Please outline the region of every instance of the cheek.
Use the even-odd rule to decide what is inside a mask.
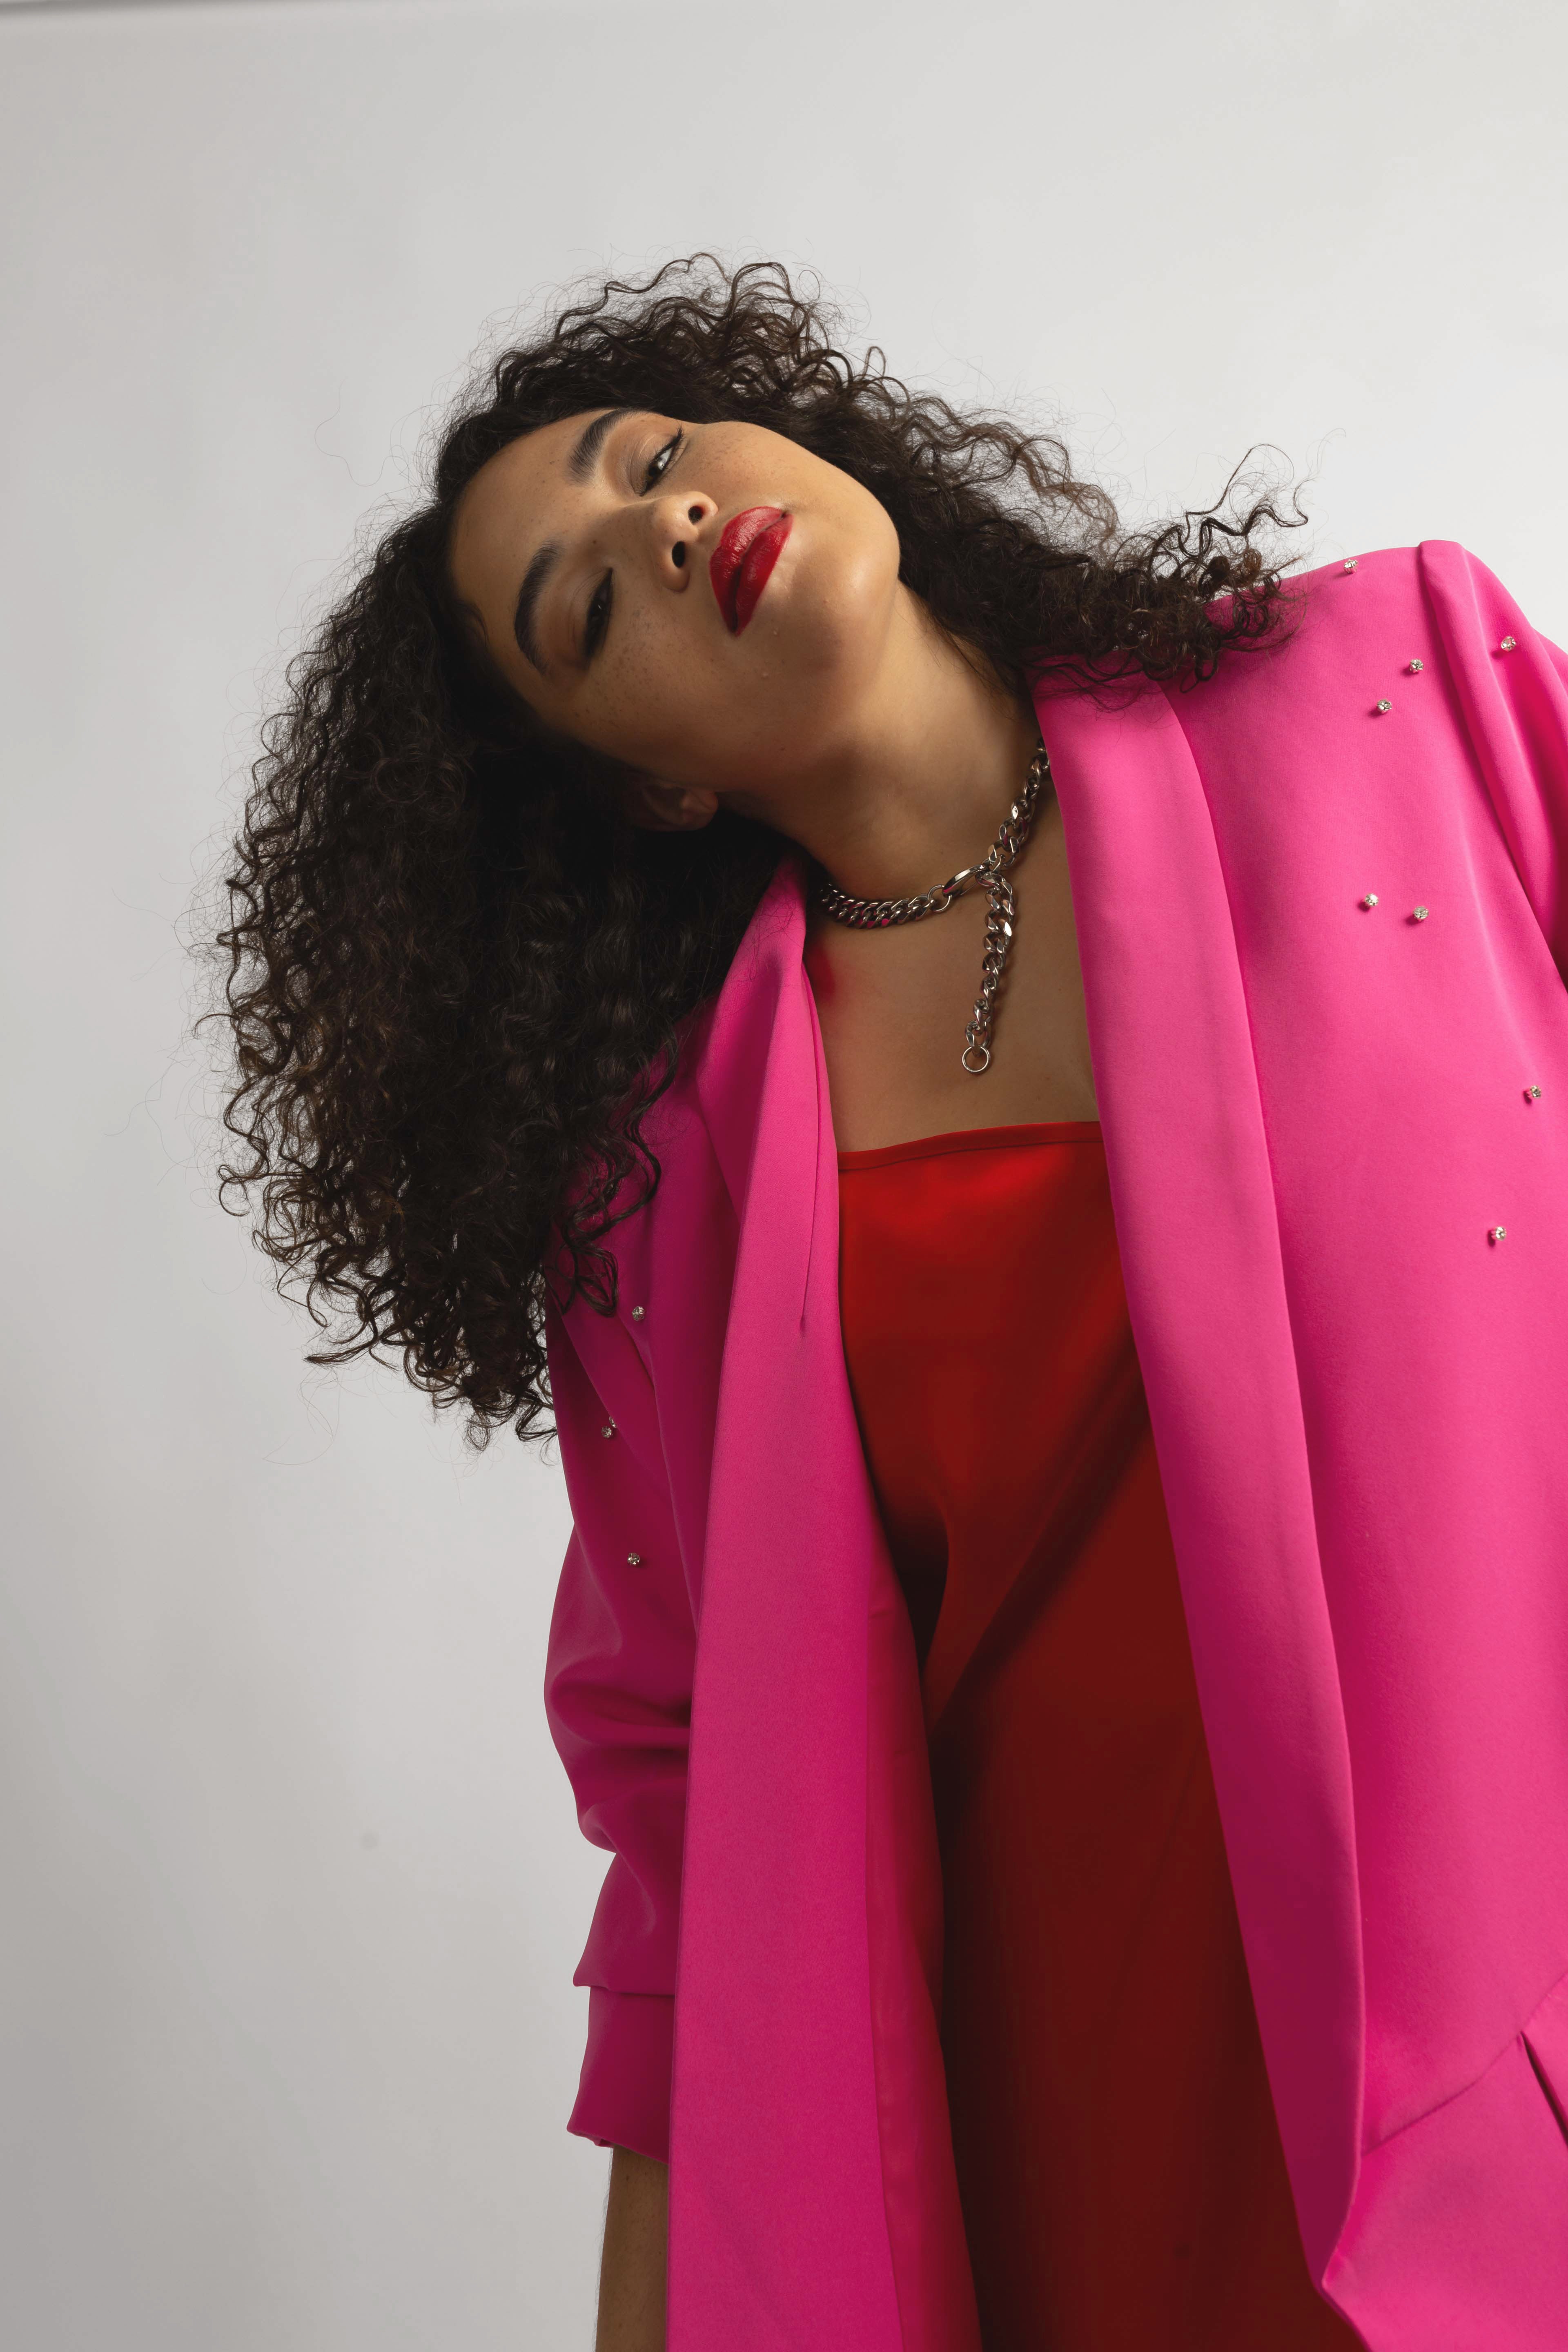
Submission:
[[[730,691],[731,666],[721,658],[729,647],[704,648],[674,625],[679,614],[672,608],[625,635],[616,658],[598,667],[579,706],[563,718],[565,728],[596,748],[634,766],[651,766],[662,773],[672,772],[671,762],[711,733]]]

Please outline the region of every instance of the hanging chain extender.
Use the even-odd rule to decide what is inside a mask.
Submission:
[[[990,1065],[994,1002],[1001,984],[1013,936],[1015,905],[1013,888],[1005,875],[1027,841],[1041,793],[1052,782],[1048,756],[1042,740],[1035,755],[1023,789],[1005,816],[991,848],[980,864],[962,869],[936,887],[909,898],[871,899],[847,894],[824,874],[818,885],[818,900],[830,919],[852,928],[887,928],[940,914],[973,888],[983,888],[988,895],[988,911],[980,988],[961,1057],[962,1067],[971,1076],[981,1076]]]

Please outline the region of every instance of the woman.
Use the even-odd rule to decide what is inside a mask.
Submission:
[[[1445,542],[1336,563],[1287,587],[1262,539],[1271,508],[1129,538],[1054,444],[953,411],[836,352],[827,318],[776,269],[691,263],[598,294],[502,360],[444,433],[428,501],[385,535],[299,665],[259,766],[231,886],[237,1181],[259,1192],[265,1246],[348,1324],[324,1359],[381,1348],[485,1433],[556,1420],[575,1523],[553,1623],[547,1703],[587,1834],[614,1855],[577,1979],[592,1989],[576,2129],[615,2148],[601,2294],[602,2347],[921,2352],[1556,2345],[1568,2299],[1568,1590],[1564,1579],[1568,1129],[1568,677],[1493,578]]]

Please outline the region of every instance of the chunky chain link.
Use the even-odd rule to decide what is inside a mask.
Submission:
[[[989,1066],[995,998],[1001,984],[1013,936],[1016,898],[1006,874],[1027,841],[1040,796],[1052,781],[1048,756],[1042,740],[1035,754],[1022,792],[1010,807],[989,852],[978,865],[961,869],[934,888],[907,898],[870,899],[847,894],[824,874],[817,883],[818,902],[832,919],[852,928],[889,928],[944,912],[957,898],[978,887],[987,891],[988,909],[981,983],[960,1061],[968,1075],[980,1076]]]

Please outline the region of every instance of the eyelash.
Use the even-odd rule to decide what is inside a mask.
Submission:
[[[584,658],[591,659],[602,643],[608,625],[613,601],[612,573],[606,572],[595,591],[587,609],[584,644]],[[644,470],[643,490],[645,494],[664,478],[679,455],[685,438],[684,430],[679,431],[653,455]]]
[[[654,454],[645,469],[643,485],[645,493],[667,474],[679,454],[685,438],[684,430],[678,430],[674,436]],[[668,461],[662,467],[659,463],[661,457]]]

